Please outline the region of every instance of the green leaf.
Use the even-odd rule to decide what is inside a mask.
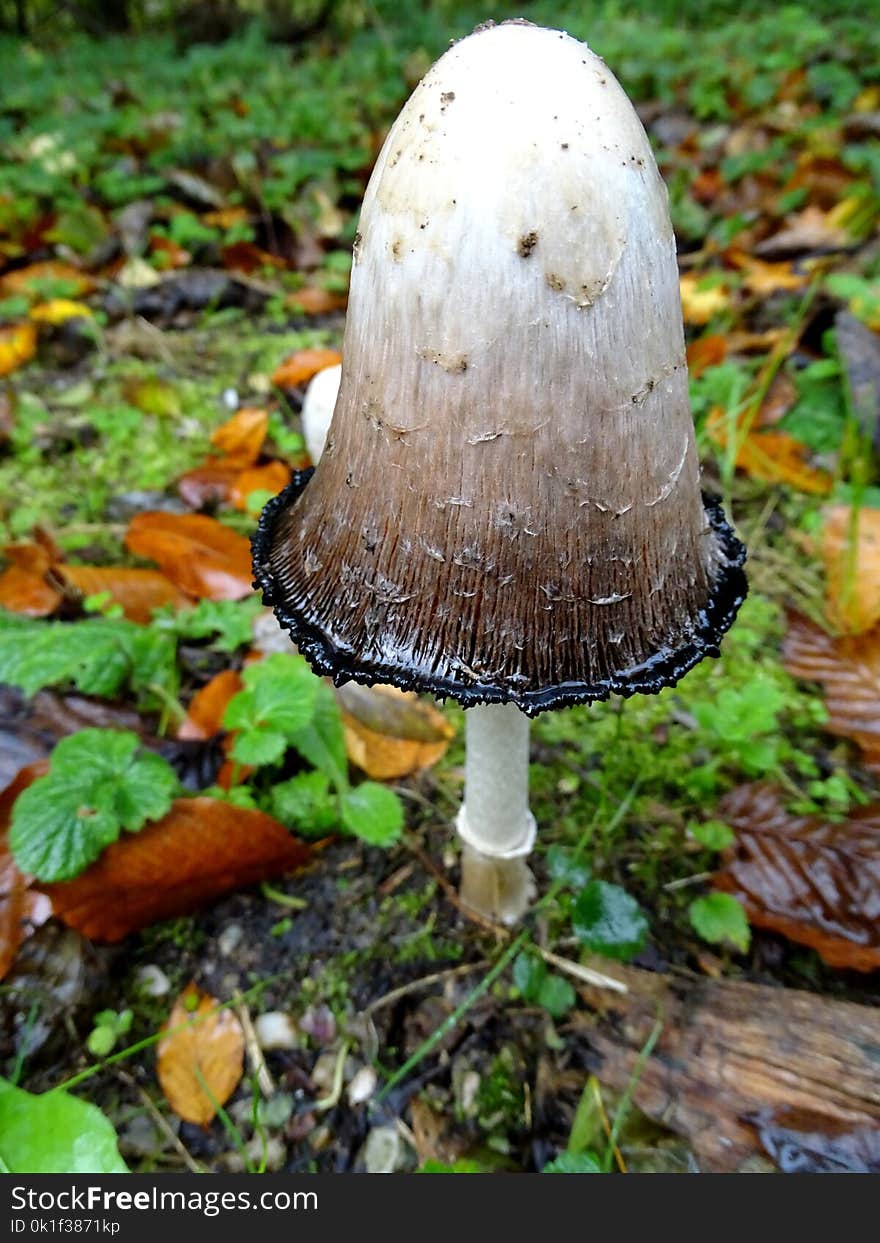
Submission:
[[[0,1078],[0,1160],[12,1173],[127,1173],[127,1168],[119,1155],[115,1133],[109,1121],[96,1107],[59,1089],[40,1095],[31,1095]]]
[[[14,803],[9,841],[18,866],[43,881],[67,880],[77,875],[125,830],[136,833],[149,819],[158,819],[166,813],[178,788],[178,779],[168,763],[156,754],[140,751],[137,735],[123,731],[88,729],[61,740],[53,751],[49,773],[24,790]]]
[[[523,950],[514,961],[512,972],[514,983],[525,1000],[543,1007],[553,1018],[560,1018],[570,1009],[576,999],[574,990],[567,980],[560,976],[549,972],[543,960],[535,954]]]
[[[561,881],[568,889],[579,889],[587,885],[591,877],[590,867],[579,859],[573,859],[570,851],[558,845],[552,845],[547,852],[546,860],[549,873],[552,879]]]
[[[171,630],[181,638],[199,639],[210,638],[212,647],[221,652],[232,652],[251,643],[253,639],[253,621],[262,606],[258,595],[240,601],[226,600],[217,601],[201,600],[192,610],[176,611],[170,606],[163,610],[159,622],[161,628]]]
[[[348,767],[344,731],[338,705],[332,688],[322,681],[318,687],[313,716],[308,726],[293,739],[293,745],[306,760],[326,775],[339,792],[348,788]]]
[[[576,997],[574,989],[568,980],[557,974],[548,972],[538,990],[537,1001],[553,1018],[561,1018],[575,1005]]]
[[[258,766],[274,763],[282,757],[288,745],[312,721],[320,683],[301,656],[276,653],[246,669],[243,675],[245,688],[231,699],[224,714],[223,723],[226,728],[239,731],[233,745],[232,756],[239,762]]]
[[[341,810],[344,824],[352,833],[371,845],[387,846],[400,839],[404,820],[402,807],[399,798],[392,790],[372,782],[366,782],[345,791],[341,798]]]
[[[728,943],[743,953],[749,949],[751,932],[743,905],[734,897],[725,893],[712,893],[696,899],[689,907],[689,918],[694,929],[702,939],[712,944]]]
[[[232,757],[240,763],[257,767],[274,763],[282,758],[288,746],[288,741],[285,734],[273,729],[250,728],[241,730],[234,739],[232,749]]]
[[[339,815],[338,800],[330,789],[329,779],[323,771],[303,772],[289,780],[275,785],[271,792],[271,809],[273,816],[286,826],[301,833],[321,835],[338,825]]]
[[[593,1153],[585,1152],[576,1154],[565,1152],[543,1167],[542,1174],[599,1174],[603,1172],[598,1158]]]
[[[691,823],[688,827],[691,836],[707,849],[714,851],[720,851],[731,845],[735,839],[735,835],[729,826],[717,820]]]
[[[625,960],[634,956],[646,943],[649,930],[647,921],[637,902],[619,886],[598,880],[594,880],[578,894],[573,907],[572,919],[575,935],[592,950],[613,958]]]

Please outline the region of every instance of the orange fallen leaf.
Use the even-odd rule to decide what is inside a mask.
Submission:
[[[177,731],[178,739],[203,740],[211,738],[221,731],[223,716],[230,699],[242,689],[244,684],[239,674],[233,670],[224,670],[216,675],[194,695],[189,704],[186,717]]]
[[[725,337],[719,334],[705,334],[687,347],[687,362],[689,371],[692,377],[697,378],[710,367],[716,366],[724,361],[727,351],[727,343]]]
[[[434,764],[444,755],[455,732],[453,727],[437,709],[411,692],[404,692],[387,684],[364,687],[351,683],[336,691],[340,704],[348,758],[374,780],[390,780],[404,777]]]
[[[52,913],[50,899],[32,888],[32,878],[20,871],[8,848],[8,831],[12,808],[19,795],[34,781],[49,770],[48,759],[25,766],[0,794],[0,980],[6,975],[22,942],[38,927],[48,919]]]
[[[154,609],[170,604],[179,609],[190,603],[190,598],[180,592],[164,574],[156,570],[115,567],[98,567],[62,564],[55,567],[55,575],[82,597],[87,597],[107,593],[113,603],[120,605],[126,618],[141,624],[149,624]]]
[[[23,296],[38,297],[42,287],[48,284],[62,284],[68,287],[65,292],[70,296],[81,296],[93,292],[96,283],[88,274],[60,261],[48,260],[6,273],[0,280],[0,297]]]
[[[783,648],[783,662],[790,675],[822,684],[828,716],[826,727],[832,733],[852,739],[863,749],[869,768],[880,762],[880,626],[856,636],[832,636],[808,619],[796,613],[790,613]]]
[[[777,424],[794,405],[798,396],[797,387],[786,371],[779,371],[774,377],[760,407],[754,426],[756,428],[769,428]]]
[[[211,444],[223,454],[224,458],[220,464],[225,467],[237,466],[242,469],[254,464],[259,456],[268,429],[268,414],[266,410],[258,407],[244,407],[211,434]]]
[[[272,383],[279,387],[294,388],[306,383],[318,372],[342,362],[342,356],[338,351],[324,348],[309,348],[296,351],[286,359],[275,371],[272,376]]]
[[[844,504],[826,508],[822,540],[822,554],[826,575],[826,613],[830,622],[844,633],[859,634],[873,627],[880,619],[880,510],[863,507],[857,511]]]
[[[716,887],[733,894],[744,903],[751,924],[776,931],[796,942],[813,947],[830,966],[870,972],[880,966],[880,805],[859,808],[843,821],[830,822],[818,815],[797,815],[786,810],[787,792],[768,783],[754,783],[734,789],[718,805],[718,815],[736,832],[736,844],[724,857],[722,869],[712,879]]]
[[[827,495],[832,485],[832,478],[827,472],[811,466],[807,460],[808,448],[786,432],[771,430],[753,430],[744,435],[736,450],[735,465],[753,478],[769,482],[788,484],[804,492],[817,495]],[[717,408],[708,415],[706,428],[709,438],[725,450],[729,437],[727,416],[723,410]],[[741,429],[738,425],[734,430],[735,435],[741,435]]]
[[[233,1093],[242,1077],[244,1062],[244,1036],[240,1021],[231,1010],[219,1008],[219,1002],[190,983],[175,1002],[157,1049],[157,1073],[161,1087],[172,1110],[185,1121],[207,1126]]]
[[[254,466],[244,470],[237,477],[232,487],[229,498],[235,509],[246,510],[248,498],[252,492],[265,491],[275,494],[281,491],[291,482],[291,470],[285,463],[275,460],[260,466]]]
[[[62,593],[45,578],[54,563],[57,552],[52,546],[37,539],[31,542],[6,545],[3,549],[3,555],[10,564],[0,575],[0,606],[12,612],[34,617],[44,617],[53,614],[61,602]]]
[[[21,324],[0,326],[0,376],[7,375],[32,359],[36,351],[37,337],[37,326],[30,321]]]
[[[194,596],[211,599],[239,599],[251,593],[252,575],[250,546],[247,540],[212,518],[195,514],[177,515],[160,512],[149,512],[137,515],[132,519],[125,537],[126,546],[133,554],[155,561],[170,580],[183,591]]]
[[[114,943],[145,926],[189,912],[225,893],[293,871],[307,862],[311,851],[268,815],[209,797],[178,798],[164,818],[111,844],[88,869],[71,881],[38,885],[51,898],[54,912],[70,927],[95,940]]]

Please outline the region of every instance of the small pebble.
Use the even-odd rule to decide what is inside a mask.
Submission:
[[[222,394],[222,403],[228,410],[233,411],[237,410],[239,403],[239,397],[237,391],[231,387],[227,387]]]
[[[255,1019],[254,1026],[259,1044],[263,1050],[282,1049],[292,1049],[298,1047],[299,1039],[296,1027],[289,1015],[279,1011],[271,1011],[260,1015]]]
[[[246,1151],[251,1164],[258,1168],[265,1168],[267,1172],[276,1172],[281,1169],[287,1159],[287,1152],[285,1146],[277,1136],[268,1136],[265,1140],[259,1135],[255,1135],[246,1146]]]
[[[136,986],[141,993],[150,997],[161,997],[166,995],[170,992],[171,986],[169,979],[162,969],[157,964],[146,964],[137,969],[135,976]]]
[[[335,1017],[329,1007],[325,1004],[308,1007],[299,1020],[299,1027],[301,1031],[310,1037],[319,1045],[328,1045],[336,1038],[337,1028]]]
[[[377,1174],[382,1173],[392,1173],[405,1169],[410,1163],[410,1151],[395,1126],[379,1126],[370,1131],[362,1151],[362,1158],[367,1173]]]
[[[310,1074],[310,1078],[315,1088],[323,1094],[328,1094],[333,1086],[339,1054],[335,1051],[328,1051],[320,1054],[315,1063]]]
[[[347,1094],[349,1104],[353,1107],[365,1102],[373,1095],[377,1084],[377,1075],[371,1066],[362,1066],[354,1075],[348,1087]]]
[[[240,924],[234,923],[227,926],[220,934],[217,941],[217,949],[221,956],[228,957],[232,954],[241,942],[244,935],[244,930]]]

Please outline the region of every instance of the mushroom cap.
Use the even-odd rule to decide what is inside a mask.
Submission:
[[[473,703],[514,702],[526,713],[667,686],[716,648],[746,593],[744,553],[716,503],[702,498],[688,391],[675,245],[663,183],[636,112],[602,60],[566,34],[517,22],[481,29],[451,47],[418,86],[387,136],[366,192],[355,247],[340,389],[324,453],[308,487],[301,476],[265,509],[253,547],[258,585],[315,669],[336,679],[391,683]]]

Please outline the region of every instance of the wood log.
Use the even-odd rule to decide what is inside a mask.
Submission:
[[[800,1111],[829,1136],[846,1131],[880,1133],[880,1009],[784,988],[682,975],[662,976],[634,968],[615,968],[614,973],[630,990],[624,995],[588,988],[580,990],[593,1013],[578,1012],[570,1022],[585,1042],[587,1065],[600,1081],[619,1091],[625,1090],[658,1017],[663,1029],[642,1070],[634,1094],[634,1102],[646,1115],[689,1140],[702,1170],[731,1173],[762,1148],[754,1118]]]

